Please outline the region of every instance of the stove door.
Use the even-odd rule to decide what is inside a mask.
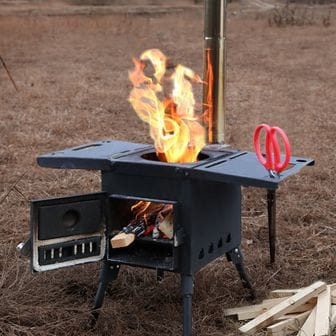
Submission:
[[[103,193],[90,194],[60,198],[41,200],[31,202],[31,245],[32,249],[31,258],[31,266],[33,271],[38,272],[61,268],[100,260],[104,258],[106,249],[106,213],[107,195]]]

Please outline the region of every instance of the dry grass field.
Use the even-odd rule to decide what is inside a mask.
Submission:
[[[98,324],[95,329],[88,329],[89,308],[95,293],[100,265],[94,264],[36,275],[30,273],[28,261],[16,255],[15,246],[29,235],[29,200],[47,197],[99,191],[100,172],[68,171],[38,168],[35,158],[39,154],[100,139],[115,139],[139,142],[150,142],[147,127],[140,122],[127,101],[130,88],[126,72],[132,67],[131,58],[148,48],[160,48],[175,61],[202,72],[202,7],[191,6],[189,10],[127,14],[111,12],[107,15],[49,15],[32,12],[28,15],[13,15],[4,4],[0,9],[0,53],[17,85],[17,93],[0,64],[0,335],[44,335],[111,335],[120,336],[181,335],[180,281],[178,276],[169,273],[159,285],[153,271],[123,267],[117,280],[109,288]],[[246,258],[246,265],[260,300],[272,289],[305,286],[318,279],[336,283],[336,184],[335,180],[336,158],[336,21],[334,8],[330,26],[326,27],[319,21],[311,25],[277,27],[268,25],[267,15],[240,15],[238,4],[229,6],[228,37],[228,76],[227,141],[235,148],[252,150],[252,136],[255,125],[264,122],[282,127],[288,134],[294,155],[316,158],[316,166],[307,168],[284,183],[278,193],[278,227],[277,260],[273,266],[269,266],[265,191],[256,189],[243,189],[242,248]],[[247,304],[246,297],[234,268],[222,257],[196,274],[193,312],[195,336],[237,335],[239,323],[223,316],[223,310],[230,306]]]

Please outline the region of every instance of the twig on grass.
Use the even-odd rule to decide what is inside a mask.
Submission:
[[[19,177],[12,185],[2,198],[0,200],[0,205],[4,202],[11,192],[15,189],[17,190],[16,185],[17,187],[17,185],[27,173],[28,171],[27,169],[23,174],[19,176]]]
[[[265,282],[266,286],[281,270],[281,268],[280,268],[274,272]]]
[[[18,92],[19,91],[17,86],[12,76],[11,75],[9,70],[1,55],[0,56],[0,61],[6,72],[15,89]]]

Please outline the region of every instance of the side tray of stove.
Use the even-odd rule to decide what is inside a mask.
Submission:
[[[314,165],[314,160],[306,158],[292,156],[286,170],[275,176],[270,176],[266,169],[259,163],[255,153],[251,152],[237,152],[236,154],[214,161],[208,164],[201,164],[192,171],[193,177],[201,177],[224,182],[237,184],[248,187],[251,186],[265,188],[267,191],[267,211],[269,235],[269,240],[270,262],[274,263],[275,259],[276,223],[276,190],[281,182],[285,179],[299,172],[303,167]]]
[[[106,224],[105,207],[107,196],[102,192],[83,195],[32,201],[31,204],[31,236],[29,242],[25,244],[21,244],[21,253],[27,255],[30,251],[31,263],[32,272],[40,272],[102,260],[104,258],[106,249]]]

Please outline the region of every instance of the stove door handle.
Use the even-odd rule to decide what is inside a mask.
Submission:
[[[31,239],[30,238],[27,240],[22,242],[17,245],[16,249],[22,256],[29,257],[31,255],[32,249],[31,243]]]

